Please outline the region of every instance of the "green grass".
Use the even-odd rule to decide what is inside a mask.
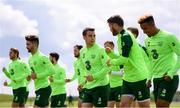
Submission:
[[[12,95],[10,95],[0,94],[0,108],[6,108],[4,107],[9,108],[11,107],[11,105]],[[34,98],[29,98],[27,103],[26,106],[26,107],[31,106],[32,107],[34,102]],[[171,104],[171,108],[180,108],[180,102],[174,102]],[[70,105],[67,106],[69,107],[77,107],[77,99],[73,101],[73,105],[68,106]],[[154,102],[151,102],[151,107],[155,108],[155,106]],[[67,102],[66,103],[67,105]]]

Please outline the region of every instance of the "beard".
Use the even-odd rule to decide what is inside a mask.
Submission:
[[[30,54],[32,52],[30,48],[29,50],[27,47],[27,50]]]
[[[74,54],[74,57],[78,58],[80,55],[78,54]]]
[[[119,33],[113,28],[112,28],[112,32],[113,36],[115,36]]]

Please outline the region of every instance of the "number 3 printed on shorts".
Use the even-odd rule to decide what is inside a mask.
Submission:
[[[159,56],[156,49],[154,49],[150,52],[152,52],[152,55],[153,59],[158,59],[158,55]]]

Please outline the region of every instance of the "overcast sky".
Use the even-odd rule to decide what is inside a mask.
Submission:
[[[167,30],[174,33],[180,40],[180,13],[179,15],[180,8],[178,0],[0,0],[0,69],[5,66],[7,66],[9,61],[8,56],[8,52],[10,47],[15,47],[19,49],[21,58],[27,62],[29,54],[27,52],[25,45],[24,34],[38,34],[40,39],[40,50],[47,55],[54,50],[60,54],[60,64],[66,69],[67,77],[70,79],[74,71],[72,65],[74,60],[73,53],[73,46],[76,44],[84,44],[81,33],[85,27],[93,27],[96,29],[97,41],[102,46],[104,42],[108,40],[113,40],[116,44],[116,39],[112,36],[109,30],[106,20],[111,16],[117,14],[121,15],[125,22],[125,27],[131,26],[140,28],[137,21],[140,16],[146,13],[150,13],[153,14],[157,25],[159,28]],[[0,93],[7,93],[11,94],[11,88],[3,87],[3,82],[7,79],[0,70]],[[77,95],[77,91],[73,89],[77,87],[77,82],[73,82],[75,83],[68,84],[67,90],[68,94]],[[139,28],[140,34],[138,41],[142,44],[144,44],[144,40],[146,37]],[[34,90],[33,83],[31,83],[31,90],[30,95],[33,96],[34,94]]]

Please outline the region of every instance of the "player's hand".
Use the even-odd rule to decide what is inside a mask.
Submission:
[[[5,85],[3,86],[8,86],[8,84],[6,80],[3,84]]]
[[[65,79],[66,84],[67,83],[71,82],[71,79]]]
[[[53,82],[54,81],[52,76],[50,76],[49,79],[50,82]]]
[[[150,87],[152,86],[151,81],[152,80],[148,80],[146,83],[147,87],[151,88]]]
[[[33,80],[37,79],[37,76],[35,72],[33,72],[31,73],[31,77]]]
[[[110,60],[111,59],[107,60],[106,64],[109,66],[111,66],[110,61]]]
[[[31,80],[31,76],[29,74],[26,78],[27,81],[30,81]]]
[[[94,80],[93,76],[92,75],[88,75],[87,77],[86,75],[86,80],[90,82]]]
[[[4,72],[6,72],[7,70],[4,66],[2,70]]]
[[[111,48],[109,47],[105,47],[106,54],[107,53],[111,53]]]
[[[167,75],[164,75],[164,80],[170,82],[171,81],[171,77]]]
[[[80,91],[82,91],[83,87],[84,86],[80,84],[80,86],[79,84],[77,90]]]

